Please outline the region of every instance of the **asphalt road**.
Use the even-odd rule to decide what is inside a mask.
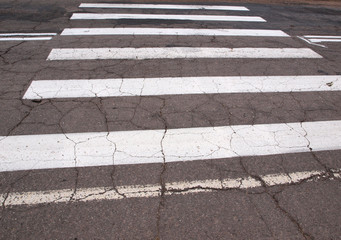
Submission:
[[[341,121],[341,8],[301,5],[223,4],[217,5],[246,7],[249,11],[194,9],[168,9],[79,7],[81,3],[97,1],[32,1],[0,2],[0,198],[2,202],[0,239],[336,239],[341,239]],[[103,30],[108,35],[79,33],[64,34],[63,30],[77,28],[112,28]],[[84,19],[79,13],[94,13],[93,18],[107,14],[128,14],[122,19]],[[200,14],[201,20],[169,20],[169,15],[192,17]],[[237,20],[209,20],[209,16],[242,16]],[[160,29],[182,31],[187,34],[160,34]],[[124,28],[119,34],[107,33],[113,29]],[[244,17],[258,17],[256,22]],[[221,29],[210,35],[206,31]],[[147,13],[155,19],[145,19]],[[186,32],[195,28],[196,34]],[[105,15],[114,18],[123,15]]]

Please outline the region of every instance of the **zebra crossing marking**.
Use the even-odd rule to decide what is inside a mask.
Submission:
[[[155,4],[129,4],[111,3],[113,4],[107,3],[81,3],[79,7],[80,8],[123,8],[144,9],[164,9],[185,10],[215,10],[242,11],[249,11],[249,9],[243,6],[234,6],[212,5],[187,5]]]
[[[341,91],[341,75],[316,75],[314,76],[250,76],[228,77],[180,77],[158,78],[134,78],[112,79],[92,79],[58,80],[40,80],[32,82],[22,99],[72,98],[97,97],[143,96],[187,94],[207,94],[230,93],[248,93],[271,92],[297,92],[330,91]]]
[[[155,14],[128,14],[106,13],[73,13],[70,20],[100,20],[113,19],[111,20],[120,19],[134,19],[157,20],[179,20],[202,21],[223,21],[244,22],[267,22],[263,18],[256,16],[237,16],[215,15],[177,15]]]
[[[309,48],[211,48],[189,47],[167,47],[163,48],[157,47],[152,48],[56,48],[51,51],[47,59],[48,60],[84,60],[107,59],[129,59],[134,60],[157,59],[197,58],[322,58],[321,56]]]
[[[244,156],[258,156],[316,151],[341,150],[341,120],[335,121],[305,122],[247,125],[240,125],[216,127],[186,128],[175,129],[123,131],[105,132],[29,135],[0,137],[0,147],[1,151],[0,160],[0,172],[11,171],[40,169],[63,168],[134,164],[163,163],[228,158]]]
[[[291,37],[280,30],[274,30],[252,29],[201,29],[179,28],[67,28],[60,34],[64,36],[91,35],[174,35],[189,36],[193,35],[206,36],[246,36],[269,37]]]

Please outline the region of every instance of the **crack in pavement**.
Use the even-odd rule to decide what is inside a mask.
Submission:
[[[166,171],[166,167],[167,165],[166,160],[166,156],[164,150],[163,142],[166,135],[168,129],[166,120],[163,117],[163,109],[165,106],[165,99],[161,99],[163,100],[163,103],[160,109],[159,115],[162,120],[163,120],[165,127],[165,129],[162,138],[160,142],[161,152],[163,159],[162,168],[159,179],[160,181],[161,191],[159,204],[157,212],[157,216],[156,223],[157,233],[156,240],[157,240],[161,239],[160,232],[161,213],[161,209],[164,207],[165,201],[164,197],[165,195],[166,189],[164,175]]]
[[[307,236],[310,237],[312,237],[310,235],[303,231],[302,227],[298,221],[283,208],[280,206],[279,202],[275,197],[275,195],[271,193],[267,187],[267,185],[265,181],[260,176],[252,174],[249,172],[243,162],[243,158],[241,158],[240,163],[241,166],[248,175],[260,182],[263,188],[264,188],[264,192],[273,200],[276,206],[291,222],[295,224],[297,228],[304,238],[308,240]]]

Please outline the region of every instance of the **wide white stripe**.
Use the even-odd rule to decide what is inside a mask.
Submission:
[[[39,41],[50,40],[53,38],[51,37],[14,37],[16,38],[12,37],[8,37],[4,38],[0,38],[0,41]]]
[[[112,3],[114,4],[106,3],[83,3],[78,7],[83,8],[124,8],[145,9],[174,9],[201,10],[223,10],[244,11],[248,11],[250,10],[245,7],[241,6],[232,6],[210,5],[180,5],[158,4],[126,4]]]
[[[165,59],[188,58],[323,58],[318,54],[308,48],[208,48],[186,47],[167,47],[165,48],[72,48],[52,49],[47,59],[48,60],[83,60],[106,59],[129,59],[133,60],[154,59]]]
[[[256,16],[232,16],[210,15],[175,15],[153,14],[127,14],[105,13],[74,13],[71,18],[73,20],[94,20],[117,19],[151,19],[174,20],[180,20],[203,21],[231,21],[252,22],[267,22],[263,18]]]
[[[156,163],[199,160],[237,157],[242,156],[255,156],[341,149],[341,121],[323,121],[317,122],[247,125],[226,126],[220,127],[189,128],[162,130],[149,130],[129,131],[86,133],[31,135],[1,137],[0,146],[0,172],[7,171],[38,169],[95,166],[131,164]]]
[[[76,35],[191,35],[214,36],[251,36],[274,37],[288,37],[290,36],[280,30],[274,30],[252,29],[200,29],[178,28],[65,28],[61,34],[66,36],[71,35],[71,36]]]
[[[323,42],[341,42],[341,38],[339,39],[310,39],[308,40],[314,43]]]
[[[67,189],[31,192],[15,192],[7,194],[1,194],[0,199],[5,207],[24,205],[31,205],[55,203],[82,202],[125,199],[130,198],[148,198],[161,196],[161,185],[137,185],[135,186],[119,186],[115,189],[107,187],[83,188],[78,188],[76,192],[72,189]],[[242,178],[211,179],[186,182],[171,182],[165,184],[165,195],[181,195],[205,192],[212,192],[218,190],[241,189],[249,189],[263,186],[261,180],[250,177]],[[308,181],[313,178],[317,181],[320,177],[324,177],[327,173],[324,171],[316,170],[318,171],[309,171],[286,173],[264,175],[259,177],[264,183],[268,187],[287,184],[294,184],[303,181]],[[338,172],[341,170],[336,168],[334,178],[340,178]]]
[[[11,36],[53,36],[57,34],[55,33],[3,33],[5,34],[0,34],[0,36],[4,37]]]
[[[312,35],[306,35],[303,37],[308,38],[324,38],[333,39],[333,38],[337,39],[341,39],[341,36],[326,36]]]
[[[165,95],[186,94],[205,94],[228,93],[274,92],[296,92],[319,91],[341,91],[341,75],[334,76],[330,75],[316,75],[314,76],[251,76],[229,77],[181,77],[159,78],[143,78],[109,79],[95,79],[89,80],[85,79],[75,80],[45,80],[33,81],[27,90],[23,98],[28,99],[63,98],[102,97],[135,96]]]

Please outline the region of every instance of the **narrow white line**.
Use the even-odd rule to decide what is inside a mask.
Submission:
[[[162,194],[160,185],[134,185],[132,186],[119,186],[115,190],[107,187],[85,188],[78,188],[75,194],[73,189],[52,190],[29,192],[17,192],[9,193],[8,196],[1,194],[0,198],[6,207],[22,205],[32,205],[57,203],[80,202],[85,202],[109,200],[118,200],[126,198],[147,198],[158,197]],[[251,177],[241,178],[211,179],[186,182],[171,182],[165,184],[165,195],[181,195],[216,191],[220,190],[247,189],[261,187],[263,183],[259,180]],[[325,171],[315,170],[317,171],[309,171],[272,174],[259,176],[264,183],[268,187],[289,184],[295,184],[304,181],[318,180],[327,176]],[[341,170],[336,168],[334,176],[330,180],[340,178],[338,172]]]
[[[302,40],[311,45],[317,46],[325,48],[327,47],[325,45],[313,43],[309,41],[310,40],[303,38],[305,37],[297,36],[298,38]]]
[[[47,59],[48,60],[84,60],[107,59],[129,59],[133,60],[156,59],[166,59],[189,58],[323,58],[318,54],[308,48],[207,48],[185,47],[167,47],[165,48],[72,48],[52,49]]]
[[[40,169],[62,168],[112,165],[114,156],[116,165],[156,163],[171,162],[226,158],[245,156],[256,156],[316,151],[341,150],[341,121],[323,121],[317,122],[247,125],[242,125],[215,127],[168,129],[166,133],[164,129],[156,130],[123,131],[113,132],[81,133],[33,135],[1,137],[0,146],[1,151],[0,158],[0,172],[9,171]],[[163,149],[159,143],[162,142]]]
[[[314,43],[323,42],[341,42],[341,39],[309,39],[310,41]]]
[[[8,37],[4,38],[0,38],[0,41],[39,41],[50,40],[53,38],[51,37],[14,37],[16,38],[12,37]]]
[[[83,3],[78,7],[83,8],[124,8],[145,9],[177,9],[198,10],[222,10],[243,11],[248,11],[250,10],[245,7],[241,6],[232,6],[210,5],[179,5],[157,4],[120,4],[94,3]]]
[[[72,80],[45,80],[33,81],[27,90],[23,98],[28,99],[67,98],[102,97],[137,96],[167,95],[184,94],[202,94],[235,93],[280,92],[302,92],[325,91],[341,91],[341,75],[334,76],[330,75],[316,75],[314,76],[251,76],[229,77],[181,77],[159,78],[143,78],[109,79],[94,79],[90,80],[86,79]]]
[[[0,36],[4,37],[9,36],[53,36],[58,34],[55,33],[7,33],[3,34],[0,34]]]
[[[121,14],[109,13],[105,14],[97,13],[74,13],[71,18],[73,20],[94,20],[117,19],[144,19],[179,20],[203,21],[230,21],[253,22],[267,22],[263,18],[255,16],[232,16],[210,15],[174,15],[152,14]]]
[[[332,38],[337,39],[341,39],[341,36],[326,36],[312,35],[306,35],[303,37],[308,38],[323,38],[334,39]]]
[[[66,36],[81,35],[186,35],[191,36],[191,35],[214,36],[250,36],[273,37],[288,37],[290,36],[280,30],[274,30],[252,29],[200,29],[178,28],[65,28],[61,34]]]

